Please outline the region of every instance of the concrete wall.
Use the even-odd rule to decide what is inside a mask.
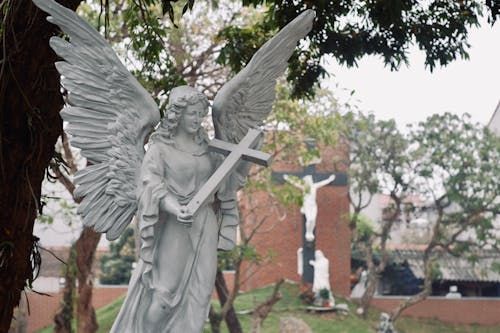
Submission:
[[[423,318],[437,319],[446,322],[461,324],[498,325],[500,325],[500,298],[474,298],[448,299],[440,297],[432,297],[406,309],[403,313],[404,316]],[[389,312],[397,306],[405,298],[397,297],[375,297],[372,302],[373,306],[385,312]]]

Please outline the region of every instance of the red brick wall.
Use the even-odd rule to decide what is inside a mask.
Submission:
[[[258,253],[265,255],[271,249],[276,255],[270,263],[264,263],[257,267],[252,265],[244,265],[242,275],[242,290],[248,290],[269,285],[282,278],[300,282],[300,277],[297,273],[297,249],[301,247],[302,217],[299,207],[291,207],[286,210],[286,218],[280,222],[280,217],[283,212],[276,212],[267,218],[265,225],[261,228],[263,232],[256,234],[251,244],[255,245]],[[316,228],[316,249],[322,250],[330,262],[330,281],[332,289],[337,293],[348,296],[350,292],[350,232],[346,222],[343,218],[349,213],[349,206],[346,186],[327,186],[319,189],[317,194],[318,212]],[[261,192],[252,196],[252,205],[245,203],[242,207],[242,216],[245,216],[245,211],[250,206],[258,206],[260,218],[271,211],[269,204],[270,200],[267,193]],[[339,153],[331,148],[323,148],[322,153],[322,161],[316,168],[317,172],[330,173],[334,171],[332,159]],[[274,171],[290,172],[303,170],[299,163],[279,162],[272,165]],[[245,223],[252,223],[246,220]]]
[[[404,316],[424,318],[431,318],[440,320],[446,322],[461,324],[500,325],[500,299],[496,298],[493,299],[481,298],[446,299],[442,298],[430,298],[415,305],[407,309],[403,313]],[[384,297],[382,298],[374,298],[372,304],[375,307],[387,312],[389,312],[396,307],[403,298]]]
[[[27,295],[29,303],[30,315],[26,314],[27,333],[35,332],[53,323],[53,318],[59,307],[62,296],[62,293],[49,293],[49,296],[42,295],[31,292],[27,292]],[[125,286],[121,287],[97,288],[94,289],[93,298],[92,302],[95,309],[101,308],[115,300],[126,293],[127,287]]]

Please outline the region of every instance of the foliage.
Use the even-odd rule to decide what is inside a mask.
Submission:
[[[132,265],[136,260],[136,250],[134,232],[132,227],[128,227],[117,241],[109,243],[110,253],[101,257],[101,267],[102,273],[100,277],[100,283],[105,284],[113,284],[117,285],[122,284],[127,284],[130,278],[132,270]]]
[[[426,279],[418,300],[424,299],[431,291],[432,281],[439,278],[440,274],[437,264],[438,249],[443,249],[455,255],[475,256],[481,248],[498,246],[498,237],[495,233],[494,221],[498,213],[500,140],[477,124],[472,123],[467,115],[460,117],[446,113],[431,116],[424,122],[410,128],[407,135],[400,134],[393,121],[377,121],[374,117],[360,114],[348,114],[345,136],[350,143],[350,201],[353,211],[351,222],[354,249],[364,254],[370,277],[383,273],[390,258],[386,248],[394,221],[404,216],[408,218],[423,217],[430,221],[431,232],[425,238],[426,249],[423,256]],[[382,219],[372,233],[366,233],[365,225],[359,222],[359,217],[377,192],[387,194],[391,201],[384,210]],[[362,306],[368,306],[376,279],[369,280]],[[409,198],[419,198],[419,202],[412,202]]]
[[[355,217],[354,217],[356,225],[355,227],[357,231],[358,235],[358,240],[361,242],[365,242],[372,238],[374,234],[374,226],[372,221],[367,217],[363,215],[359,215]]]
[[[470,28],[479,26],[481,17],[486,16],[490,24],[494,24],[500,15],[500,6],[494,1],[482,1],[474,0],[458,1],[424,0],[340,1],[242,0],[240,5],[256,7],[260,14],[247,20],[248,8],[238,14],[233,11],[233,17],[222,26],[215,24],[220,29],[215,44],[223,46],[216,61],[220,65],[229,65],[236,74],[250,59],[257,49],[275,33],[307,8],[315,9],[317,17],[308,41],[303,43],[291,58],[287,79],[291,84],[293,97],[311,97],[314,93],[314,84],[327,74],[321,62],[322,58],[327,55],[335,58],[342,64],[355,67],[359,59],[366,55],[378,55],[391,70],[398,70],[402,64],[408,65],[409,46],[415,45],[426,54],[425,64],[431,71],[437,66],[445,66],[458,58],[467,59],[469,45],[467,39]],[[222,7],[227,5],[227,1],[216,1],[188,0],[179,2],[162,0],[114,1],[104,1],[105,27],[104,32],[113,40],[118,36],[120,40],[128,38],[129,49],[133,51],[142,65],[136,72],[146,86],[154,85],[156,91],[168,92],[169,87],[188,81],[179,68],[175,53],[182,50],[176,42],[172,49],[170,35],[189,36],[190,26],[182,23],[183,17],[177,21],[175,17],[188,16],[202,18],[206,16],[208,3]],[[95,24],[100,24],[101,15],[93,14]],[[205,11],[196,11],[197,6],[204,7]]]
[[[326,288],[322,288],[324,289],[320,289],[319,293],[319,297],[320,296],[322,300],[329,300],[330,295],[330,291]]]
[[[372,195],[378,193],[404,190],[404,165],[408,162],[404,153],[408,145],[407,141],[398,129],[394,120],[376,120],[373,114],[366,115],[359,113],[347,113],[344,118],[345,124],[342,135],[349,144],[349,161],[338,160],[338,163],[345,163],[349,165],[350,187],[352,192],[359,196],[350,199],[354,209],[363,209],[368,205]],[[360,196],[365,191],[368,197]]]
[[[436,238],[429,244],[434,247],[439,246],[457,255],[488,246],[498,247],[498,237],[495,232],[494,221],[499,212],[500,206],[498,199],[500,192],[498,185],[500,181],[500,138],[479,125],[472,122],[469,115],[459,116],[447,113],[429,117],[426,121],[421,123],[411,132],[410,139],[414,143],[410,149],[412,156],[412,169],[415,178],[411,190],[426,199],[427,203],[416,209],[420,211],[432,212],[437,223]]]
[[[398,129],[394,120],[376,120],[373,114],[366,115],[359,112],[349,112],[344,117],[344,125],[341,129],[342,139],[349,143],[349,148],[348,160],[338,159],[336,163],[347,165],[349,178],[349,201],[353,212],[350,217],[350,226],[353,231],[353,239],[355,243],[359,241],[367,242],[370,236],[381,236],[368,231],[364,222],[365,218],[360,213],[370,205],[374,195],[378,193],[384,193],[389,195],[394,199],[400,200],[406,193],[408,180],[405,173],[408,163],[408,159],[405,153],[409,143]],[[400,203],[394,201],[391,213],[396,215],[400,213]],[[389,233],[392,224],[385,224],[385,229],[375,231]]]
[[[444,66],[458,58],[467,59],[469,45],[467,41],[469,29],[478,26],[481,17],[485,14],[492,25],[500,15],[500,7],[496,1],[450,1],[434,0],[430,1],[406,0],[402,1],[388,0],[369,1],[355,0],[351,1],[265,0],[242,0],[243,5],[268,6],[264,21],[245,27],[231,26],[221,31],[220,37],[228,41],[221,53],[220,62],[231,66],[235,70],[256,51],[263,41],[263,37],[284,26],[307,8],[314,9],[318,15],[307,43],[295,53],[289,67],[288,80],[293,84],[293,96],[312,96],[314,83],[326,74],[320,59],[326,55],[334,57],[342,64],[349,66],[356,66],[359,59],[366,55],[380,56],[386,65],[392,70],[397,70],[403,64],[408,65],[408,53],[410,45],[415,45],[426,54],[425,65],[432,71],[437,65]]]

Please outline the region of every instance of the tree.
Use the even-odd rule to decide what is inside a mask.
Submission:
[[[446,251],[457,256],[477,257],[478,250],[487,247],[497,248],[498,236],[494,234],[494,219],[498,215],[499,203],[494,199],[498,197],[498,179],[499,139],[469,120],[467,116],[459,117],[448,113],[441,115],[434,115],[410,130],[409,134],[404,136],[398,132],[394,122],[375,121],[373,116],[358,116],[351,119],[346,128],[350,143],[350,166],[351,190],[350,201],[353,208],[351,219],[354,246],[361,251],[365,259],[369,274],[368,284],[361,301],[361,307],[365,317],[376,287],[377,278],[387,268],[389,252],[385,246],[390,237],[395,220],[410,211],[414,215],[426,214],[432,226],[422,258],[425,269],[424,286],[420,292],[393,310],[392,319],[396,320],[404,309],[426,298],[432,291],[432,282],[438,275],[437,259]],[[362,214],[375,193],[385,193],[390,196],[391,204],[385,208],[383,221],[379,221],[378,229],[367,223]],[[410,196],[422,198],[425,203],[411,206],[405,199]]]
[[[22,291],[33,281],[33,271],[39,264],[39,257],[37,253],[37,238],[32,235],[34,220],[43,207],[40,202],[41,192],[41,184],[47,167],[54,152],[54,145],[62,130],[62,122],[58,114],[64,103],[59,88],[59,76],[53,64],[56,60],[56,56],[49,47],[48,38],[58,32],[58,28],[45,21],[45,16],[28,0],[23,1],[2,1],[0,5],[1,32],[0,99],[0,189],[0,298],[2,302],[0,313],[0,332],[8,331],[14,307],[18,304]],[[80,1],[64,0],[63,5],[74,9]]]
[[[342,129],[342,136],[349,144],[348,161],[339,161],[339,163],[347,163],[349,167],[349,201],[352,211],[349,223],[352,234],[353,248],[361,253],[368,271],[368,279],[366,289],[361,299],[362,316],[366,319],[371,302],[376,290],[378,278],[385,269],[389,260],[387,245],[394,222],[402,214],[404,198],[408,193],[408,178],[405,174],[409,163],[406,153],[409,142],[399,131],[394,120],[384,121],[378,120],[372,115],[365,115],[361,113],[349,113],[344,117],[345,125]],[[379,193],[388,194],[391,200],[391,205],[386,208],[386,218],[376,226],[363,215],[363,211],[369,206],[374,196]]]
[[[426,199],[425,204],[416,209],[427,213],[431,228],[430,236],[423,252],[424,281],[422,290],[417,294],[404,301],[392,311],[391,318],[394,322],[404,309],[425,299],[432,291],[432,282],[438,275],[437,259],[445,252],[455,256],[464,256],[471,260],[476,260],[481,249],[499,249],[499,238],[495,222],[500,210],[500,203],[498,199],[500,192],[500,138],[492,134],[485,128],[471,122],[468,114],[461,117],[447,113],[432,116],[412,130],[409,140],[414,143],[409,148],[411,159],[411,170],[414,174],[411,191]]]
[[[359,0],[345,1],[323,0],[319,1],[301,0],[241,0],[244,5],[264,5],[268,8],[263,21],[256,22],[252,27],[231,26],[221,31],[221,37],[228,41],[219,58],[220,63],[229,64],[236,73],[250,58],[270,33],[283,27],[305,9],[310,8],[316,10],[317,18],[307,48],[297,51],[289,66],[288,81],[293,85],[293,96],[307,96],[313,93],[313,85],[327,73],[320,63],[323,56],[330,55],[342,64],[349,66],[355,66],[360,58],[366,55],[376,55],[381,57],[386,65],[392,70],[396,70],[403,64],[408,65],[408,51],[410,45],[414,44],[426,54],[425,64],[432,71],[437,65],[444,66],[458,58],[467,59],[469,45],[467,41],[469,29],[478,26],[480,17],[486,15],[490,24],[494,24],[500,15],[500,6],[497,1],[479,1],[475,0],[455,1],[432,0],[428,1],[408,0],[400,1],[388,0],[366,1]]]

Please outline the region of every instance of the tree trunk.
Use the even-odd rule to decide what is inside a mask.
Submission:
[[[393,323],[398,319],[401,314],[405,309],[426,299],[431,294],[432,290],[433,268],[433,264],[440,257],[433,253],[433,252],[438,243],[441,229],[440,228],[442,221],[444,208],[440,204],[441,199],[437,199],[436,203],[438,208],[438,217],[432,229],[431,238],[423,254],[424,276],[424,286],[422,291],[406,300],[402,301],[391,313],[391,319]]]
[[[370,307],[372,300],[376,290],[377,284],[377,272],[376,267],[373,261],[373,251],[371,241],[365,249],[366,260],[368,271],[368,277],[366,289],[362,296],[361,300],[362,318],[366,320],[368,317],[368,311]]]
[[[212,306],[210,306],[209,313],[209,320],[211,329],[211,333],[220,333],[221,329],[222,316],[218,313],[214,311]]]
[[[399,317],[404,310],[424,300],[431,294],[432,288],[432,281],[431,272],[430,268],[426,270],[424,280],[424,286],[423,290],[419,293],[401,302],[391,313],[391,321],[394,323]],[[429,266],[429,263],[425,263],[426,267]]]
[[[92,305],[93,277],[92,270],[92,266],[97,246],[100,240],[101,234],[96,232],[91,228],[84,227],[80,236],[76,243],[77,255],[76,259],[77,267],[78,291],[77,314],[77,329],[78,333],[93,333],[97,331],[98,326],[94,309]]]
[[[375,264],[373,254],[374,242],[374,238],[370,237],[364,246],[368,271],[368,276],[367,287],[362,297],[361,302],[362,316],[365,321],[368,317],[368,311],[377,288],[378,278],[384,271],[387,265],[389,258],[387,247],[387,242],[390,237],[390,233],[395,220],[401,213],[401,205],[402,199],[393,191],[391,194],[391,198],[394,202],[394,206],[392,214],[388,221],[384,222],[379,236],[380,238],[380,260],[378,264]]]
[[[227,301],[229,293],[222,271],[217,270],[215,286],[221,307],[224,307],[224,305]],[[225,319],[228,329],[230,333],[242,333],[241,326],[236,314],[232,304],[226,315]],[[219,330],[220,328],[220,322],[219,324]]]
[[[264,302],[259,305],[253,312],[250,333],[261,333],[261,327],[263,322],[271,311],[273,306],[277,302],[281,299],[281,295],[279,293],[279,289],[284,282],[283,278],[276,283],[272,295]]]
[[[61,307],[57,313],[54,317],[54,322],[55,326],[54,331],[56,333],[71,333],[72,331],[71,326],[73,317],[74,301],[76,274],[76,243],[74,243],[71,248],[70,251],[65,269],[65,285],[63,291],[63,298],[61,302]]]
[[[16,320],[12,320],[10,329],[9,329],[8,333],[25,333],[28,331],[26,330],[27,324],[26,318],[27,314],[27,300],[25,296],[23,295],[20,300],[19,305],[14,311],[14,315],[13,316]]]
[[[1,1],[0,20],[3,24],[0,40],[0,137],[0,297],[2,304],[0,311],[0,332],[5,332],[9,329],[14,307],[18,305],[24,286],[33,280],[33,268],[39,264],[35,249],[37,238],[32,235],[35,217],[41,209],[40,198],[45,169],[53,155],[55,142],[62,131],[62,122],[58,114],[64,104],[59,89],[59,76],[54,65],[57,58],[49,47],[48,39],[59,29],[45,20],[46,15],[37,9],[30,0]],[[80,0],[62,0],[63,5],[75,9]]]

